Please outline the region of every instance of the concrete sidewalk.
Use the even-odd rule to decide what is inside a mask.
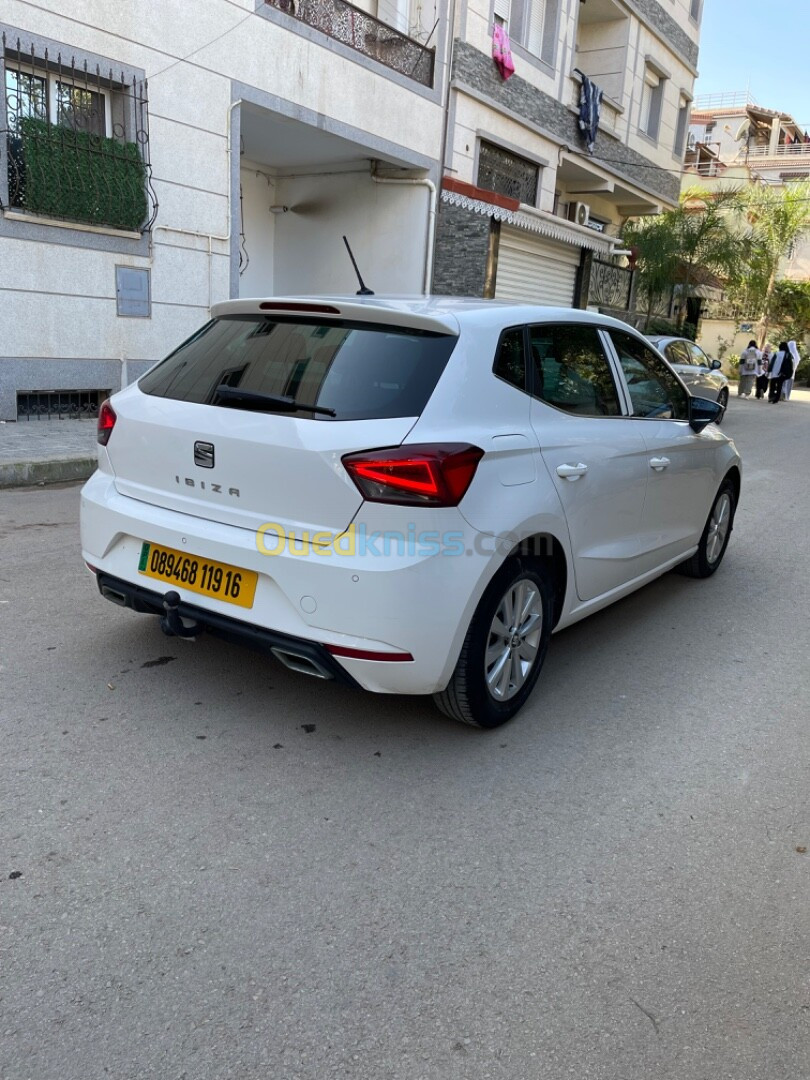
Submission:
[[[26,486],[85,479],[90,476],[96,466],[96,419],[76,420],[44,420],[20,420],[16,422],[0,422],[0,488]]]

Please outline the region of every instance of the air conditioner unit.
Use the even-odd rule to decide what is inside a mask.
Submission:
[[[568,219],[571,221],[583,226],[587,225],[589,221],[590,210],[587,204],[579,202],[569,202],[568,207]]]

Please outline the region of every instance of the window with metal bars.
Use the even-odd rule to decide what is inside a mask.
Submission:
[[[489,190],[532,206],[536,205],[540,170],[538,165],[498,146],[482,141],[479,147],[477,186]]]
[[[5,209],[48,218],[139,232],[150,229],[158,207],[150,185],[148,110],[145,81],[100,66],[65,58],[61,54],[3,33],[0,69],[5,108],[0,110],[0,130],[6,167],[0,174],[0,206]]]

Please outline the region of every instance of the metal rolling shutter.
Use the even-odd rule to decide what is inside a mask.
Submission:
[[[580,253],[579,248],[529,234],[502,224],[499,244],[495,292],[495,298],[500,299],[526,301],[539,304],[569,307],[573,304]]]

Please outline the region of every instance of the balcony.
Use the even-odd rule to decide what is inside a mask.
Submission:
[[[435,52],[345,0],[265,0],[272,6],[322,32],[345,45],[426,87],[433,87]]]
[[[810,169],[810,143],[799,143],[790,145],[780,144],[773,150],[767,145],[758,145],[749,147],[745,153],[749,161],[754,164],[762,164],[767,161],[781,165],[789,165],[801,168]]]

